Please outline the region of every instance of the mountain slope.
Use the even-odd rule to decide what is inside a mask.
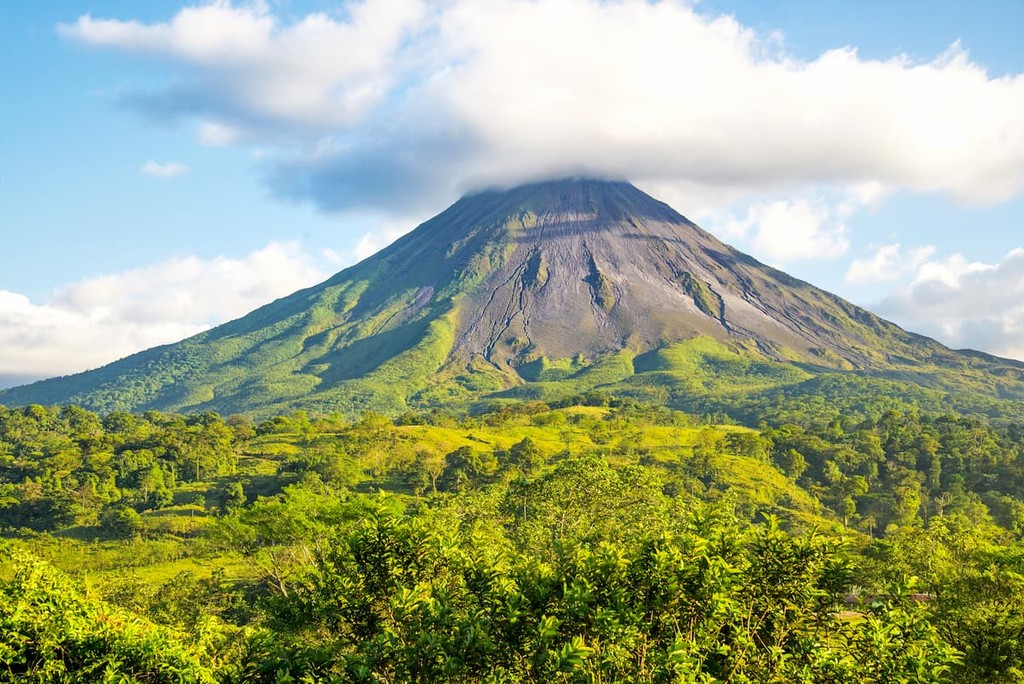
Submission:
[[[980,373],[981,392],[1020,398],[1020,363],[951,351],[931,339],[912,334],[839,298],[760,263],[717,240],[666,205],[626,183],[567,179],[469,195],[377,254],[327,280],[182,342],[145,351],[93,371],[0,392],[2,403],[77,403],[99,411],[146,409],[266,413],[299,408],[355,414],[368,409],[394,413],[411,406],[432,406],[496,396],[545,396],[591,387],[627,383],[644,374],[670,384],[687,381],[679,342],[705,338],[714,352],[699,358],[744,359],[784,384],[800,382],[825,369],[873,374],[918,373],[915,383],[956,384],[964,374]],[[1000,381],[984,380],[998,370]]]

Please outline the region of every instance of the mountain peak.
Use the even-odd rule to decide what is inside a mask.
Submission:
[[[480,203],[499,211],[513,208],[538,214],[569,215],[615,220],[627,216],[663,219],[669,218],[678,219],[682,217],[669,206],[653,198],[626,181],[608,180],[586,177],[572,177],[533,182],[508,188],[489,189],[468,194],[459,202]]]
[[[177,344],[142,352],[100,369],[0,393],[2,402],[79,403],[98,410],[146,409],[260,411],[315,407],[353,414],[365,409],[393,411],[489,395],[520,385],[575,374],[612,362],[618,380],[658,368],[651,356],[681,341],[703,336],[753,358],[845,369],[875,369],[943,360],[960,363],[962,358],[931,340],[911,334],[839,298],[764,265],[726,245],[666,205],[626,182],[573,178],[471,193],[382,251],[321,284],[264,306],[248,315]]]

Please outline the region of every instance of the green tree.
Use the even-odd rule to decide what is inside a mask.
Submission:
[[[534,474],[540,470],[543,466],[545,461],[543,452],[534,440],[529,437],[526,437],[511,446],[507,455],[508,465],[517,468],[525,475],[529,476]]]
[[[437,489],[441,491],[456,492],[462,492],[479,486],[486,483],[497,467],[497,462],[493,454],[489,452],[480,452],[467,446],[463,446],[446,455],[444,468],[437,481]]]
[[[133,509],[122,504],[114,504],[104,508],[99,517],[99,523],[101,531],[108,536],[117,539],[127,539],[142,533],[142,523],[141,516]]]
[[[221,507],[223,512],[227,513],[245,506],[247,500],[244,489],[243,483],[239,481],[234,481],[227,484],[224,489],[221,500]]]

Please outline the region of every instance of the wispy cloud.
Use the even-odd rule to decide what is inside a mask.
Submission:
[[[182,175],[187,173],[191,170],[188,166],[178,163],[171,162],[167,163],[159,163],[150,159],[140,167],[140,172],[146,175],[163,178]]]
[[[199,123],[199,140],[202,145],[210,147],[218,147],[230,145],[240,142],[246,138],[244,132],[236,128],[222,124],[213,122],[204,121]]]

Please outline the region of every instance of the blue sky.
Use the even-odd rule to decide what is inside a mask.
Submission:
[[[1024,251],[1024,122],[1024,53],[1016,28],[1024,24],[1024,2],[988,2],[791,0],[787,3],[662,0],[412,0],[229,2],[14,0],[0,4],[0,213],[5,243],[0,271],[0,385],[82,370],[149,346],[179,339],[314,282],[369,254],[475,187],[577,173],[629,179],[752,255],[949,344],[1024,359]]]

